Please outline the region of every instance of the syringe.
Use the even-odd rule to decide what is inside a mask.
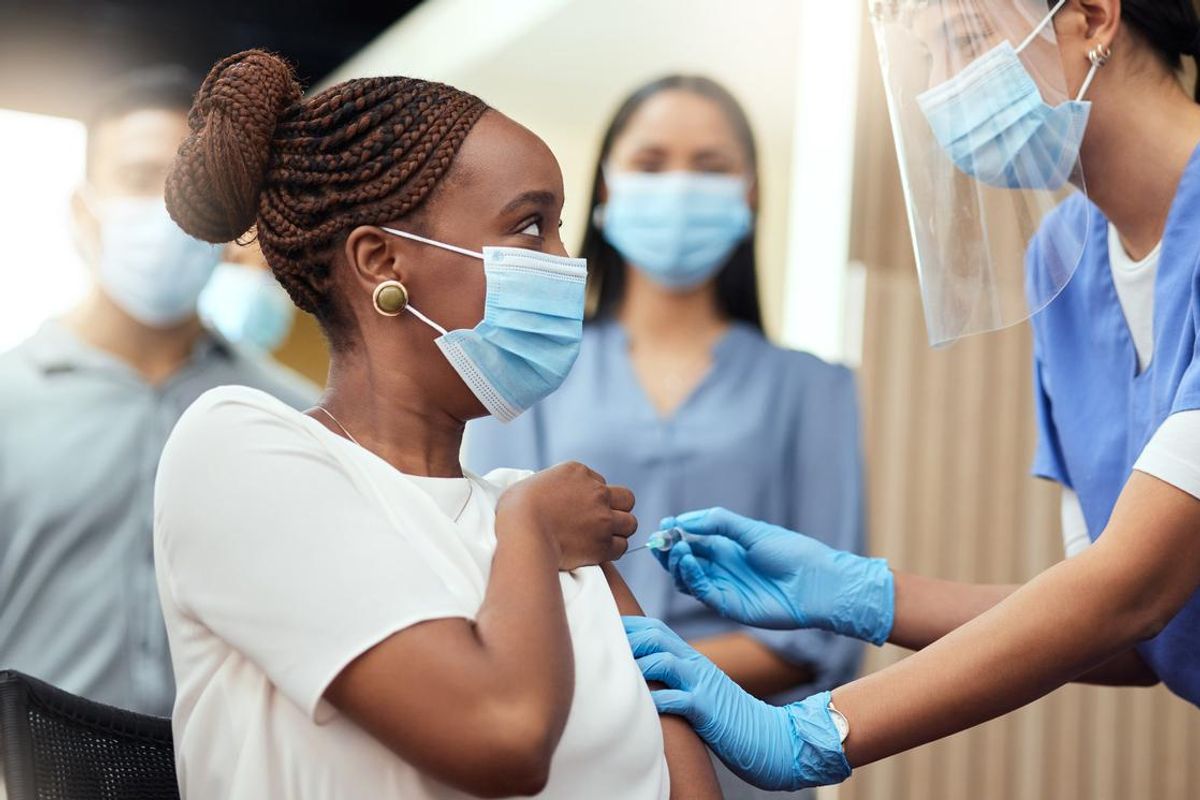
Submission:
[[[657,531],[650,536],[645,544],[627,551],[625,555],[648,549],[666,553],[678,542],[684,538],[686,532],[681,528],[676,527],[663,531]]]

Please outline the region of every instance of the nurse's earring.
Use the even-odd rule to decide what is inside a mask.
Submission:
[[[403,313],[408,306],[409,298],[407,289],[401,282],[394,280],[387,280],[378,284],[373,293],[373,302],[375,310],[381,315],[389,317],[396,317]]]
[[[1076,101],[1082,101],[1093,82],[1098,71],[1107,64],[1112,57],[1113,53],[1109,45],[1102,42],[1088,52],[1088,58],[1091,64],[1091,68],[1076,98]]]
[[[1113,53],[1110,47],[1106,43],[1101,43],[1089,51],[1088,58],[1092,65],[1098,69],[1106,65],[1112,57]]]

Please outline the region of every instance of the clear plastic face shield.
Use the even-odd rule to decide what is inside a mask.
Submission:
[[[1041,238],[1035,267],[1026,268],[1026,250],[1047,218],[1071,192],[1085,190],[1078,154],[1091,105],[1083,100],[1096,67],[1081,90],[1070,93],[1051,22],[1067,1],[1049,3],[1045,0],[870,0],[870,9],[885,83],[931,344],[944,345],[971,334],[1000,329],[1021,322],[1051,302],[1071,278],[1086,245],[1087,226]]]

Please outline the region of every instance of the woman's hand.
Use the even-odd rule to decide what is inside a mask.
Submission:
[[[624,617],[625,630],[638,665],[647,681],[658,681],[668,688],[651,692],[659,713],[679,715],[690,721],[696,732],[734,773],[751,783],[767,790],[789,790],[839,783],[850,775],[850,767],[845,758],[838,733],[829,712],[830,693],[817,694],[802,702],[783,707],[772,706],[746,693],[721,671],[659,621],[637,617]]]
[[[679,589],[700,600],[724,616],[752,626],[775,629],[818,628],[882,645],[891,631],[894,614],[894,579],[886,562],[836,550],[812,538],[773,525],[739,516],[720,507],[663,519],[663,529],[679,527],[691,535],[678,542],[666,553],[656,552],[659,561],[672,574]]]
[[[496,511],[498,532],[508,527],[501,524],[501,517],[515,516],[520,524],[536,526],[557,549],[560,570],[569,570],[617,559],[627,550],[629,537],[637,530],[637,520],[632,514],[635,495],[627,488],[608,485],[603,477],[578,462],[568,462],[540,472],[511,486],[500,498]]]

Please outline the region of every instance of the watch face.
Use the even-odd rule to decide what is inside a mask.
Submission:
[[[849,724],[845,717],[835,708],[830,704],[828,708],[831,718],[838,732],[840,738],[840,742],[844,743],[849,734]]]

